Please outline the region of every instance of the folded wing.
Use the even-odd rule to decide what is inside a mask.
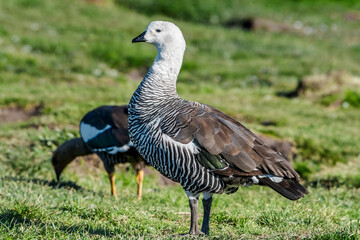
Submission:
[[[209,106],[191,102],[188,102],[181,107],[180,114],[176,117],[177,133],[166,133],[175,140],[184,144],[193,141],[201,150],[197,159],[201,164],[211,170],[216,174],[226,176],[252,176],[268,174],[291,179],[299,180],[299,176],[290,164],[283,156],[264,144],[262,140],[241,124],[227,115],[216,109]]]

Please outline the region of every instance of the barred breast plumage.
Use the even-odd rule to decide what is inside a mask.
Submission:
[[[288,199],[296,200],[303,196],[307,191],[299,182],[299,176],[288,161],[281,155],[266,145],[248,129],[238,122],[220,111],[210,106],[194,102],[187,101],[179,97],[176,92],[176,81],[181,67],[186,44],[180,29],[172,23],[156,21],[149,24],[145,32],[134,38],[132,42],[146,42],[155,45],[158,51],[157,55],[149,71],[131,98],[129,105],[129,132],[130,138],[136,148],[146,161],[164,175],[180,183],[188,195],[191,212],[191,221],[190,234],[200,234],[197,224],[197,213],[199,193],[203,193],[204,217],[201,231],[207,234],[209,233],[209,219],[213,193],[231,193],[236,192],[239,186],[246,186],[254,184],[267,185]]]
[[[179,130],[176,119],[182,115],[182,112],[187,110],[186,107],[193,104],[178,98],[168,100],[166,106],[161,107],[160,111],[154,112],[148,116],[138,117],[141,114],[133,114],[130,120],[130,128],[134,129],[132,141],[136,142],[140,153],[157,170],[167,177],[181,184],[185,190],[194,193],[206,192],[213,193],[222,193],[224,190],[224,185],[222,180],[209,171],[196,159],[199,155],[199,147],[195,143],[191,141],[185,144],[180,143],[173,138]],[[148,122],[145,124],[140,124],[143,122]],[[147,119],[155,119],[151,121]]]

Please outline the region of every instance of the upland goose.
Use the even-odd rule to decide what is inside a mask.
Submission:
[[[138,199],[141,199],[145,163],[143,159],[132,145],[128,133],[128,106],[101,106],[87,113],[80,122],[80,132],[81,138],[75,138],[65,142],[54,151],[52,158],[52,162],[58,181],[60,180],[60,176],[65,167],[77,157],[95,153],[100,157],[108,174],[111,186],[111,194],[117,199],[115,184],[114,164],[125,163],[130,162],[136,171],[136,179],[138,186]]]
[[[182,63],[186,45],[182,33],[178,27],[171,22],[156,21],[150,23],[144,32],[132,40],[133,43],[146,42],[154,45],[157,49],[157,55],[151,67],[130,100],[129,107],[129,133],[131,141],[147,162],[165,176],[181,184],[188,196],[191,213],[191,225],[189,234],[209,234],[209,220],[213,194],[230,193],[236,192],[239,186],[248,186],[254,184],[266,185],[290,200],[296,200],[303,196],[307,191],[299,182],[299,176],[287,160],[281,155],[266,145],[248,129],[238,122],[222,112],[210,106],[185,100],[178,96],[176,90],[176,82]],[[204,196],[203,200],[204,214],[201,232],[198,228],[197,219],[198,199],[201,192]]]

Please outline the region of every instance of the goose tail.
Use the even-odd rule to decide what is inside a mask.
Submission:
[[[290,200],[297,200],[309,192],[299,183],[299,182],[294,179],[280,177],[273,175],[267,174],[269,175],[260,175],[255,177],[258,182],[259,185],[265,185],[271,188],[277,192],[278,193]]]

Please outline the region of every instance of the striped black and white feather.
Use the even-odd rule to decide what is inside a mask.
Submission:
[[[131,140],[144,158],[159,171],[169,178],[180,183],[186,191],[194,193],[204,192],[215,193],[223,193],[229,185],[233,186],[229,178],[242,178],[246,184],[257,183],[268,185],[290,199],[297,198],[307,191],[301,189],[296,197],[280,190],[284,187],[280,183],[285,179],[292,179],[288,181],[299,181],[299,176],[285,158],[267,146],[249,130],[235,120],[215,108],[202,104],[181,99],[176,92],[176,80],[181,67],[185,44],[181,31],[175,25],[165,22],[153,22],[148,27],[144,39],[157,47],[158,53],[154,62],[148,73],[134,94],[130,102],[129,116],[129,127]],[[161,32],[156,33],[152,29],[163,28]]]
[[[215,108],[196,102],[187,101],[179,97],[176,92],[176,82],[182,63],[185,46],[185,41],[179,28],[172,23],[157,21],[150,24],[144,33],[135,38],[132,42],[147,42],[155,45],[158,51],[156,58],[149,71],[131,98],[129,105],[129,129],[130,139],[139,152],[151,165],[168,178],[180,183],[187,193],[190,200],[196,199],[199,193],[205,193],[210,196],[214,193],[233,193],[241,186],[248,186],[254,184],[267,185],[288,199],[295,200],[303,196],[307,191],[299,182],[299,176],[287,160],[281,155],[266,145],[248,129],[238,122]]]

